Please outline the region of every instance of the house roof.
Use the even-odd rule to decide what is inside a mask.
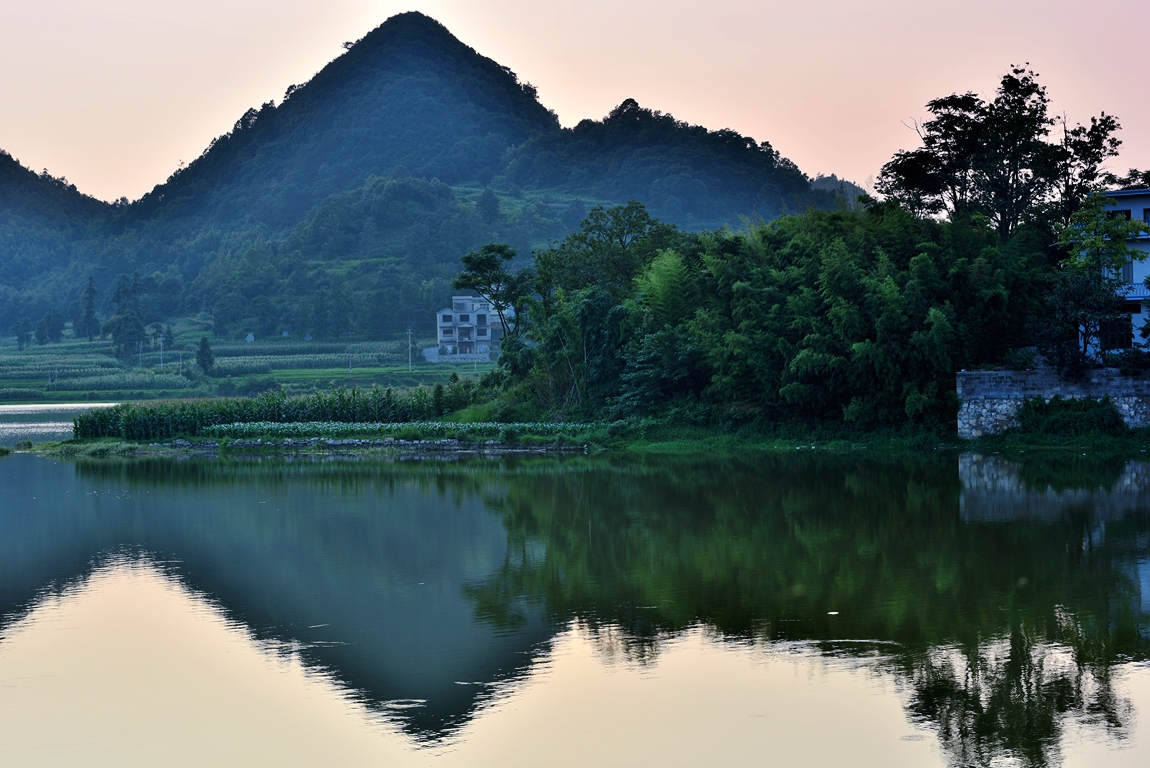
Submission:
[[[1150,196],[1150,188],[1141,188],[1139,189],[1106,191],[1105,195],[1109,197],[1145,196]]]

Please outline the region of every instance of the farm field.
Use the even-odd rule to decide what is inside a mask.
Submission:
[[[61,342],[19,348],[11,337],[0,340],[0,403],[58,403],[197,398],[254,394],[281,386],[288,394],[302,394],[334,387],[411,387],[446,382],[453,371],[463,377],[481,375],[493,367],[495,363],[426,363],[420,350],[435,343],[433,339],[414,338],[409,368],[406,336],[382,341],[313,342],[291,338],[276,338],[254,342],[219,341],[212,344],[215,363],[209,376],[195,363],[195,348],[203,331],[183,321],[171,347],[161,350],[159,343],[143,347],[134,355],[118,359],[109,340],[77,340],[68,331]]]

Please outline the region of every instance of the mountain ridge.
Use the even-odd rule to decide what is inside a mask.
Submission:
[[[167,286],[148,321],[181,313],[208,312],[220,334],[251,326],[263,333],[308,328],[327,334],[374,334],[428,317],[447,296],[460,256],[488,241],[509,242],[522,253],[573,231],[590,205],[641,201],[666,220],[692,230],[737,222],[741,215],[771,218],[786,212],[836,204],[837,194],[811,188],[811,180],[764,141],[687,124],[627,100],[601,121],[585,120],[568,130],[515,73],[458,40],[442,24],[416,11],[388,18],[303,84],[288,87],[284,101],[249,109],[229,132],[214,139],[199,157],[134,202],[109,204],[84,195],[68,182],[22,168],[10,155],[0,155],[0,327],[72,306],[91,273],[104,296],[103,315],[117,274],[141,272],[147,286]]]

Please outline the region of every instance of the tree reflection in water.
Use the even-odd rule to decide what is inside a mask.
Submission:
[[[329,495],[383,498],[402,485],[456,504],[479,501],[503,523],[507,555],[488,577],[466,581],[462,589],[476,620],[501,632],[556,631],[577,620],[596,634],[605,651],[643,665],[656,658],[664,641],[701,625],[725,640],[798,643],[829,655],[848,655],[893,675],[905,688],[909,715],[934,726],[954,765],[984,765],[1006,757],[1029,767],[1058,764],[1060,737],[1070,718],[1121,739],[1131,719],[1131,707],[1115,691],[1111,672],[1121,662],[1148,658],[1147,599],[1142,592],[1150,529],[1150,472],[1147,464],[1007,462],[994,458],[942,454],[899,459],[802,454],[738,460],[658,458],[627,460],[587,457],[468,462],[100,462],[78,464],[80,475],[129,484],[282,488],[300,482]],[[325,527],[322,547],[313,547],[312,578],[334,580],[315,594],[338,595],[374,578],[382,551],[369,548],[379,519],[356,513],[354,536],[345,542]],[[280,518],[253,517],[229,535],[271,538],[272,531],[308,531],[310,512],[285,510]],[[348,680],[370,686],[365,652],[348,645],[345,657],[327,659]],[[261,556],[288,564],[293,550],[272,548]],[[264,567],[268,580],[284,568]]]
[[[1092,474],[1081,467],[1022,466],[951,455],[903,462],[831,457],[777,457],[745,462],[685,461],[633,464],[593,464],[518,472],[487,503],[502,516],[513,546],[502,573],[468,591],[480,616],[497,623],[517,621],[516,606],[540,601],[557,621],[577,616],[638,664],[656,655],[660,641],[701,623],[732,639],[807,641],[826,653],[875,655],[875,645],[853,641],[887,641],[875,662],[905,684],[911,717],[933,724],[954,765],[985,765],[1007,756],[1028,767],[1058,764],[1060,736],[1068,716],[1122,739],[1131,706],[1115,693],[1110,671],[1118,661],[1147,658],[1148,641],[1137,569],[1146,552],[1145,484],[1118,481],[1145,468]],[[1040,484],[1043,477],[1060,478],[1060,485]],[[1066,485],[1076,475],[1082,486]]]

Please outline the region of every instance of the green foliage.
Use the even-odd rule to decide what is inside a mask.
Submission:
[[[210,342],[207,336],[202,336],[196,351],[196,361],[202,371],[209,376],[213,373],[215,359]]]
[[[280,389],[250,398],[121,405],[78,414],[74,421],[74,435],[78,438],[116,437],[129,440],[142,440],[201,435],[206,428],[223,424],[267,422],[280,424],[310,422],[369,423],[393,423],[426,420],[437,416],[431,391],[424,387],[403,391],[375,387],[370,390],[342,389],[289,398]],[[462,408],[470,402],[473,391],[470,380],[453,382],[444,395],[442,406],[457,405]]]
[[[1077,437],[1095,434],[1116,436],[1127,432],[1127,427],[1108,396],[1098,400],[1088,399],[1063,399],[1059,396],[1055,396],[1048,401],[1041,398],[1027,399],[1018,412],[1019,432],[1030,435],[1057,437]]]
[[[536,252],[535,258],[543,301],[547,301],[547,294],[554,290],[575,291],[594,286],[605,291],[616,301],[629,291],[636,276],[655,256],[660,248],[666,248],[676,241],[678,234],[675,228],[652,218],[644,205],[633,200],[624,205],[610,208],[596,206],[582,222],[578,231],[568,236],[559,244]]]
[[[462,257],[463,269],[451,283],[454,288],[474,291],[489,302],[500,318],[500,326],[517,338],[520,334],[524,300],[534,291],[535,274],[527,267],[513,273],[505,266],[518,256],[509,245],[492,243]]]
[[[38,345],[42,346],[48,343],[59,343],[62,338],[66,325],[62,314],[56,308],[52,308],[36,325],[34,335]]]
[[[835,192],[812,189],[810,180],[767,142],[758,142],[728,129],[713,131],[676,120],[673,116],[644,108],[628,98],[601,121],[583,120],[575,128],[541,133],[507,153],[506,175],[525,188],[557,189],[614,201],[641,200],[666,220],[693,228],[718,226],[754,212],[770,218],[811,206],[834,207]]]
[[[1102,354],[1103,363],[1108,367],[1118,368],[1123,375],[1131,376],[1141,374],[1150,369],[1150,351],[1132,348]]]
[[[124,358],[138,352],[147,340],[144,315],[142,309],[142,301],[147,289],[138,272],[130,279],[125,275],[120,275],[114,290],[111,301],[115,309],[114,313],[104,324],[101,330],[102,334],[111,336],[118,357]]]
[[[956,408],[953,374],[956,369],[997,362],[1010,350],[1026,345],[1025,329],[1036,306],[1037,267],[1047,256],[1026,234],[1003,246],[985,220],[934,221],[915,218],[897,206],[876,204],[863,211],[812,212],[752,226],[746,232],[682,233],[642,217],[633,203],[627,217],[644,223],[619,239],[597,237],[599,226],[590,216],[581,232],[536,257],[541,282],[526,349],[505,349],[501,364],[508,399],[533,403],[544,412],[600,418],[671,412],[688,421],[734,424],[750,421],[849,422],[864,428],[913,424],[949,430]],[[613,272],[605,265],[629,252],[626,271]],[[599,220],[625,220],[618,209],[604,212]],[[579,253],[587,268],[572,269],[577,260],[559,255]]]
[[[96,304],[99,293],[94,276],[89,276],[87,285],[81,294],[80,299],[82,303],[82,314],[79,324],[75,327],[75,332],[78,337],[82,335],[87,337],[88,341],[92,341],[100,331],[100,324],[97,314]]]
[[[1112,135],[1120,128],[1116,119],[1103,113],[1086,126],[1069,127],[1064,121],[1061,142],[1047,141],[1056,120],[1049,115],[1049,98],[1031,70],[1013,66],[1001,79],[993,101],[987,102],[974,93],[955,94],[930,101],[926,106],[934,117],[918,127],[923,146],[917,150],[901,151],[883,167],[877,186],[880,191],[916,213],[948,212],[952,217],[980,213],[991,218],[1002,241],[1007,242],[1021,225],[1043,217],[1068,225],[1071,215],[1103,181],[1102,163],[1116,154],[1121,142]]]

